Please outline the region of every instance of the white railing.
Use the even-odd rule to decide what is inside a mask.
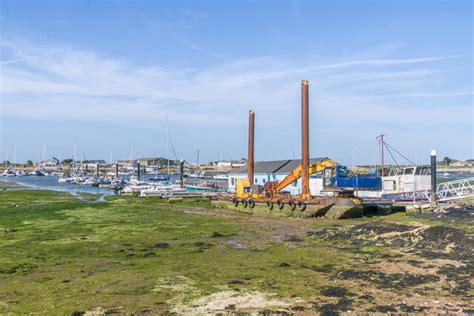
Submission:
[[[474,176],[473,178],[469,178],[458,180],[446,182],[437,185],[436,198],[439,201],[447,201],[451,200],[464,198],[469,197],[474,197]],[[431,190],[427,189],[424,194],[428,200],[431,200]]]

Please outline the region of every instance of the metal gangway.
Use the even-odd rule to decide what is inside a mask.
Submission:
[[[470,177],[472,178],[467,178],[453,181],[445,182],[437,185],[436,196],[436,200],[441,201],[441,202],[470,197],[474,197],[474,177]],[[431,201],[431,190],[427,189],[424,193],[427,199]]]

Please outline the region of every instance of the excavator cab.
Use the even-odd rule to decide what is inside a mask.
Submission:
[[[251,194],[251,189],[250,182],[245,178],[240,178],[242,179],[237,179],[236,184],[236,194],[238,198],[246,198],[250,196]]]
[[[324,169],[323,174],[323,187],[326,188],[330,188],[337,189],[338,187],[338,179],[348,177],[349,173],[349,172],[345,166],[337,165],[335,166],[331,166]]]
[[[237,179],[236,184],[236,197],[239,198],[243,199],[252,198],[259,198],[264,196],[265,195],[265,191],[266,185],[265,187],[261,185],[255,185],[251,186],[249,181],[245,178],[240,178],[242,179]],[[273,183],[269,182],[268,182],[269,185]]]

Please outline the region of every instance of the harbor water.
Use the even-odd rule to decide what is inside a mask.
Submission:
[[[33,188],[67,192],[73,195],[80,193],[88,193],[102,195],[114,195],[115,193],[112,189],[95,187],[91,186],[71,184],[72,183],[58,183],[59,176],[17,176],[15,177],[6,177],[0,180],[6,181],[15,182],[22,186]]]
[[[24,176],[4,177],[0,177],[0,181],[4,181],[15,182],[22,186],[33,188],[67,192],[73,195],[80,193],[87,193],[101,195],[112,195],[116,194],[114,190],[110,188],[102,188],[89,185],[81,185],[69,183],[59,183],[58,181],[60,177],[52,175],[50,176]],[[185,184],[190,185],[195,185],[206,181],[207,180],[187,178],[185,180]],[[142,181],[149,181],[155,177],[155,174],[141,174],[140,177]],[[227,189],[227,181],[216,181],[218,188],[223,190]],[[178,180],[179,176],[175,174],[170,174],[170,181],[173,183]],[[130,176],[121,175],[122,178],[128,180]]]

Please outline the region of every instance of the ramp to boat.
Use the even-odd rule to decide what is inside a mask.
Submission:
[[[474,198],[474,176],[469,178],[446,182],[437,185],[436,194],[436,200],[441,201],[441,202],[472,197]],[[427,189],[424,194],[428,200],[431,200],[432,196],[431,190]]]

